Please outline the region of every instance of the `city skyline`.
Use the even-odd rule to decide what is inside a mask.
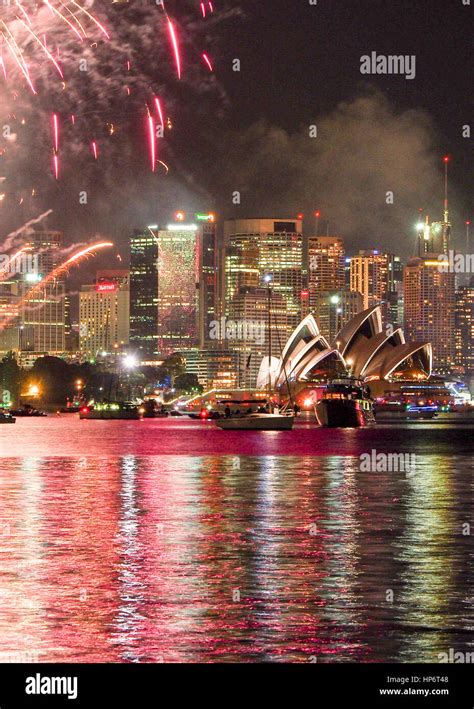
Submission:
[[[140,360],[151,363],[180,352],[194,368],[195,351],[207,352],[241,353],[236,365],[236,382],[253,386],[268,343],[267,335],[259,335],[257,344],[252,328],[263,327],[267,305],[265,278],[270,274],[273,304],[280,293],[286,316],[277,343],[275,331],[271,341],[274,353],[305,315],[313,314],[329,342],[350,319],[373,305],[381,304],[384,324],[393,331],[403,326],[411,340],[433,344],[435,370],[470,375],[469,312],[472,291],[466,286],[470,273],[444,273],[454,262],[450,247],[451,226],[446,198],[442,221],[429,223],[429,217],[414,226],[413,257],[404,260],[395,254],[366,248],[351,256],[346,251],[344,235],[330,236],[320,211],[310,217],[309,236],[304,236],[304,216],[230,220],[221,223],[217,214],[203,211],[192,215],[178,209],[165,225],[152,224],[131,234],[130,282],[126,281],[127,298],[114,283],[114,254],[107,256],[108,270],[98,268],[95,278],[87,278],[79,269],[75,278],[83,282],[79,293],[64,288],[67,281],[54,280],[49,288],[62,288],[61,294],[53,295],[51,302],[62,308],[55,325],[49,313],[48,296],[41,298],[33,308],[28,299],[28,276],[6,281],[2,286],[4,309],[12,307],[15,289],[24,302],[13,327],[3,325],[2,352],[25,350],[28,361],[40,353],[95,359],[114,347],[126,348]],[[61,232],[42,231],[38,225],[25,243],[32,253],[38,252],[39,282],[31,290],[41,289],[41,280],[59,267],[62,239]],[[245,328],[240,343],[228,341],[226,335],[214,333],[233,326]],[[418,281],[417,266],[426,263],[433,282]],[[263,304],[249,307],[260,291]],[[121,299],[121,315],[117,316],[117,298]],[[53,336],[61,345],[47,346]],[[147,321],[143,320],[142,307],[148,310]],[[445,299],[448,280],[450,297]],[[121,269],[128,261],[120,258]],[[101,281],[111,286],[107,292]]]

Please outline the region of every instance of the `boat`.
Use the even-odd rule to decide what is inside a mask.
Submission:
[[[0,411],[0,424],[15,424],[16,422],[16,418],[12,415],[10,411],[9,411],[4,410]]]
[[[396,410],[393,406],[390,410],[389,408],[376,406],[375,413],[377,420],[387,422],[397,420],[432,420],[438,417],[439,413],[439,407],[434,404],[417,405],[415,404],[401,404]]]
[[[150,419],[163,418],[167,418],[169,414],[164,408],[163,405],[159,405],[155,399],[152,398],[145,400],[141,407],[143,411],[143,418]]]
[[[134,404],[123,402],[106,402],[82,407],[79,413],[80,420],[141,420],[143,412]]]
[[[48,415],[43,411],[38,409],[28,404],[26,404],[20,408],[15,410],[11,410],[12,415],[19,417],[44,417]]]
[[[367,387],[361,381],[348,378],[332,380],[328,385],[321,399],[315,404],[315,412],[318,422],[322,426],[333,428],[352,428],[363,427],[375,423],[374,406]]]
[[[216,420],[216,425],[223,430],[256,430],[269,431],[292,430],[294,422],[294,417],[292,413],[287,414],[283,413],[252,413],[247,414],[232,416]]]

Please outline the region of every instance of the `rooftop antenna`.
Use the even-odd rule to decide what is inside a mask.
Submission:
[[[415,242],[414,247],[413,256],[422,256],[422,236],[424,228],[423,215],[424,209],[419,207],[418,212],[418,218],[416,226]]]
[[[448,197],[448,165],[450,161],[450,157],[446,155],[443,159],[445,167],[445,190],[444,209],[443,230],[442,239],[443,253],[448,254],[450,244],[451,228],[449,222]]]
[[[444,210],[444,220],[445,224],[449,222],[448,201],[448,165],[450,160],[449,156],[444,156],[443,160],[445,167],[445,187]]]

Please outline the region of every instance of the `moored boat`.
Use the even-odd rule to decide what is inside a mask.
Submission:
[[[294,417],[292,414],[278,413],[251,413],[218,419],[215,424],[223,430],[250,430],[269,431],[292,430],[294,422]]]
[[[373,403],[367,388],[363,383],[357,380],[345,379],[336,379],[329,383],[324,393],[323,398],[316,403],[315,412],[318,422],[322,426],[333,428],[352,428],[363,427],[375,423],[375,419]]]
[[[80,420],[141,420],[142,414],[138,406],[129,403],[119,402],[112,402],[110,403],[102,403],[89,406],[84,406],[79,413]]]
[[[20,409],[11,410],[12,415],[19,417],[44,417],[48,415],[45,412],[34,407],[30,405],[26,404],[19,408]]]
[[[9,411],[3,410],[1,411],[0,412],[0,424],[12,424],[16,423],[16,419]]]

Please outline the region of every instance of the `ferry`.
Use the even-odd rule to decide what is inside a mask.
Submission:
[[[80,420],[139,420],[143,417],[144,410],[132,403],[124,402],[106,402],[92,405],[84,406],[80,409],[79,416]]]

